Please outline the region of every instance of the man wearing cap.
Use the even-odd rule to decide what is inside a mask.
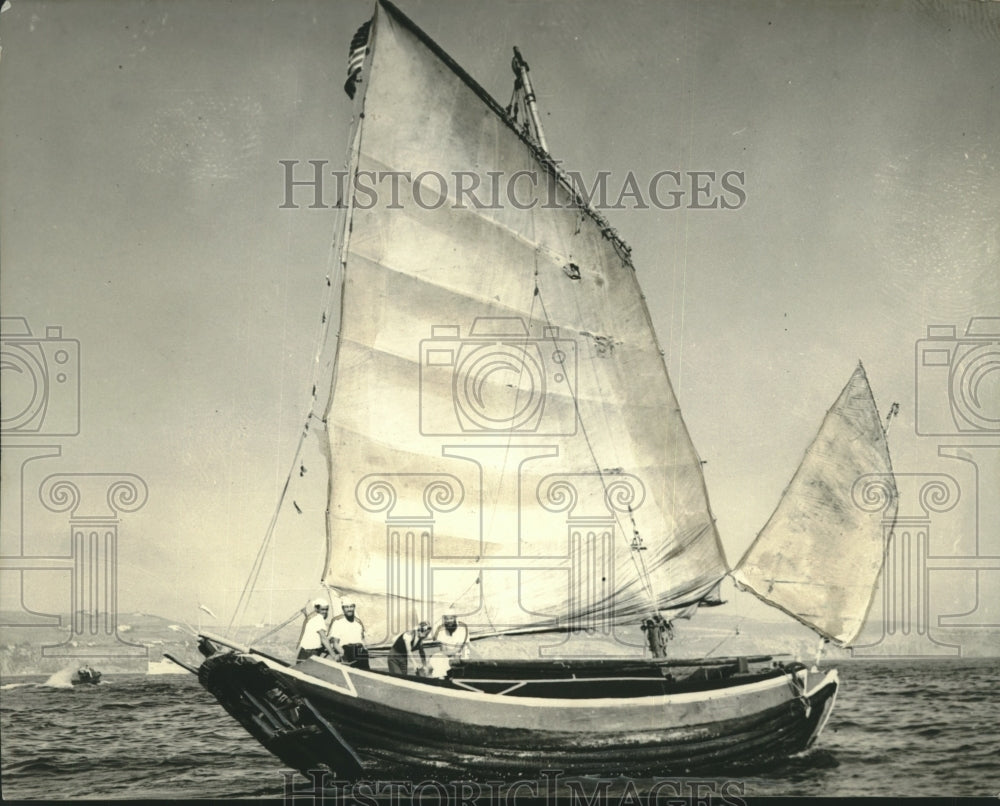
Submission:
[[[431,627],[426,621],[421,621],[416,628],[404,632],[397,636],[392,646],[388,662],[390,673],[400,676],[407,676],[409,665],[412,663],[416,675],[420,676],[425,673],[426,656],[423,643],[430,635]],[[415,653],[419,653],[419,662],[418,664]]]
[[[330,626],[329,637],[333,644],[333,648],[338,655],[342,653],[341,661],[358,668],[369,670],[368,652],[365,643],[365,633],[364,626],[360,619],[356,618],[356,604],[354,600],[345,598],[341,601],[343,614],[335,618]]]
[[[436,678],[443,678],[447,676],[453,658],[464,659],[468,657],[469,641],[469,633],[467,625],[458,621],[454,613],[448,612],[443,615],[442,624],[437,627],[431,640],[439,645],[439,651],[432,656],[428,665],[429,676]]]
[[[329,611],[329,605],[324,599],[318,598],[312,602],[312,609],[303,608],[303,612],[306,617],[299,639],[297,661],[301,661],[309,657],[329,654],[326,645],[327,618]]]
[[[455,613],[445,613],[442,623],[435,632],[432,640],[439,644],[442,652],[449,657],[460,658],[468,658],[469,634],[467,625],[457,621]]]

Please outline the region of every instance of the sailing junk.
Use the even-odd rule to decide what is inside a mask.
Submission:
[[[401,197],[372,204],[349,198],[340,233],[340,331],[329,339],[330,394],[325,413],[331,469],[326,584],[357,600],[372,643],[386,642],[415,623],[455,611],[480,634],[587,631],[631,652],[632,659],[454,661],[446,681],[402,678],[313,657],[294,666],[225,639],[203,636],[200,680],[249,731],[288,765],[303,770],[325,765],[347,779],[360,774],[364,764],[398,763],[494,772],[544,766],[577,773],[662,773],[729,764],[761,765],[809,747],[828,718],[837,688],[837,673],[766,663],[770,658],[645,661],[639,623],[652,626],[717,601],[719,585],[729,571],[708,503],[701,465],[682,418],[625,244],[579,197],[539,144],[433,42],[387,1],[380,0],[373,20],[353,41],[348,90],[355,100],[349,172],[398,172]],[[859,509],[851,497],[856,478],[878,479],[892,508],[895,497],[886,444],[861,366],[833,408],[771,521],[735,572],[739,582],[837,641],[850,641],[863,620],[883,553],[882,514]],[[416,176],[511,177],[520,172],[519,204],[456,204]],[[847,571],[851,586],[823,578]]]

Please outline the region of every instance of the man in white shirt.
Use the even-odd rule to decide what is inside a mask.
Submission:
[[[329,611],[329,605],[325,600],[318,598],[312,602],[312,611],[302,608],[306,618],[299,638],[297,661],[301,661],[312,656],[318,656],[328,654],[324,642],[327,629],[326,621]]]
[[[431,658],[430,667],[431,676],[440,678],[446,676],[452,658],[465,659],[469,657],[469,631],[467,625],[458,621],[455,613],[447,613],[443,615],[442,624],[438,626],[433,635],[431,641],[439,644],[440,652]]]
[[[468,657],[469,643],[469,631],[467,625],[457,621],[457,617],[452,613],[443,614],[443,620],[432,637],[432,641],[438,642],[443,652],[450,657],[454,657],[464,659]]]
[[[363,623],[356,616],[356,604],[354,600],[344,598],[342,602],[342,615],[336,617],[330,627],[329,633],[335,652],[339,651],[342,655],[341,660],[345,663],[365,670],[369,670],[368,653],[365,643],[365,632]]]

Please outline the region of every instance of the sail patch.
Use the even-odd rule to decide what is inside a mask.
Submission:
[[[623,341],[617,340],[610,336],[598,335],[585,331],[581,331],[580,335],[589,338],[592,342],[594,346],[595,352],[598,357],[609,357],[613,354],[615,349],[623,344]]]

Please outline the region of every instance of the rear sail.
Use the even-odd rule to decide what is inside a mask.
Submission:
[[[818,433],[773,514],[732,574],[741,586],[843,646],[852,642],[863,626],[885,556],[888,531],[884,525],[894,521],[898,499],[886,439],[864,369],[860,364],[825,418]]]

